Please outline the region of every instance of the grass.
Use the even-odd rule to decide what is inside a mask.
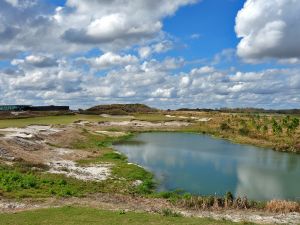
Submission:
[[[64,125],[72,123],[81,120],[93,122],[116,121],[121,121],[128,120],[130,119],[122,118],[118,118],[102,117],[98,115],[97,115],[96,115],[74,114],[76,115],[66,115],[48,116],[32,117],[28,118],[12,119],[1,119],[0,117],[0,128],[15,127],[24,127],[30,125]],[[170,121],[175,119],[165,117],[165,115],[158,113],[153,113],[151,114],[134,114],[135,118],[135,119],[155,122],[166,121]]]
[[[106,190],[104,183],[98,182],[86,182],[71,178],[66,177],[62,175],[47,174],[40,172],[33,172],[29,170],[23,169],[16,167],[12,167],[0,165],[0,195],[10,198],[25,198],[29,197],[33,198],[48,197],[54,196],[63,197],[75,196],[80,197],[90,193],[102,192]]]
[[[67,115],[49,116],[33,117],[29,118],[15,119],[0,119],[0,128],[13,127],[24,127],[30,125],[64,125],[72,123],[76,121],[82,120],[86,121],[95,122],[114,121],[127,120],[125,119],[105,118],[98,115],[91,115],[77,114],[75,115]]]
[[[164,114],[160,113],[153,113],[149,114],[135,114],[134,113],[135,119],[144,121],[155,122],[161,122],[170,121],[174,121],[174,118],[170,118],[165,116]],[[177,118],[175,119],[177,120],[181,120],[183,119]]]
[[[169,216],[169,212],[165,215],[142,213],[109,211],[90,208],[76,207],[63,207],[61,208],[53,208],[36,210],[34,211],[20,212],[12,214],[0,214],[0,224],[13,225],[54,225],[58,224],[69,225],[87,225],[85,224],[94,225],[117,225],[124,224],[137,225],[141,224],[148,225],[179,225],[183,224],[188,225],[218,225],[222,224],[226,225],[237,224],[252,224],[250,223],[237,223],[226,221],[219,221],[203,218],[190,218]]]
[[[153,175],[140,166],[133,164],[129,164],[126,156],[120,153],[116,152],[111,147],[112,143],[121,142],[130,138],[134,135],[129,133],[130,134],[120,137],[111,137],[100,135],[96,135],[84,130],[84,134],[86,138],[85,141],[76,141],[75,143],[71,144],[73,148],[80,149],[98,149],[100,154],[98,157],[91,158],[79,160],[78,163],[82,165],[85,165],[101,163],[109,163],[114,165],[112,168],[112,178],[123,182],[124,187],[128,187],[128,188],[131,193],[148,194],[152,192],[155,186],[153,179]],[[142,184],[136,187],[131,186],[132,183],[138,180],[142,181]]]
[[[58,197],[69,197],[73,196],[80,197],[95,193],[111,193],[134,194],[146,194],[152,192],[154,186],[152,178],[152,174],[140,167],[127,163],[127,160],[114,158],[106,161],[115,162],[115,166],[112,169],[113,176],[107,180],[99,182],[93,181],[84,181],[73,178],[67,177],[63,175],[51,174],[40,172],[35,172],[8,166],[0,165],[0,196],[11,198],[35,198]],[[144,182],[140,185],[135,187],[132,182],[136,180],[140,180]]]
[[[112,179],[119,181],[119,186],[122,186],[121,190],[126,190],[131,194],[135,193],[140,194],[149,194],[153,192],[155,185],[153,179],[153,175],[149,172],[145,170],[145,169],[134,164],[129,164],[126,156],[122,154],[116,152],[110,148],[106,148],[99,157],[88,159],[79,160],[78,163],[82,165],[94,164],[106,162],[104,163],[110,163],[114,165],[112,169]],[[134,181],[138,180],[143,182],[137,186],[132,185]]]

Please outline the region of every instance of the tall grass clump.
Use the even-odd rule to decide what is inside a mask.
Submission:
[[[200,196],[186,195],[179,199],[178,200],[176,204],[177,204],[182,207],[195,210],[222,209],[246,209],[255,207],[255,202],[251,202],[245,197],[240,197],[234,198],[231,192],[227,192],[224,197],[212,196]]]
[[[272,200],[268,202],[267,201],[266,207],[267,211],[277,213],[283,213],[296,212],[300,212],[300,204],[296,202],[287,201],[285,200]]]

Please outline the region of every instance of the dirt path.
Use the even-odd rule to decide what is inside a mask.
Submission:
[[[236,222],[241,222],[245,221],[252,222],[259,224],[300,224],[300,213],[295,213],[275,214],[261,211],[247,210],[228,210],[200,211],[191,211],[174,207],[171,203],[164,199],[153,199],[115,194],[105,194],[101,193],[82,198],[59,198],[37,199],[26,199],[18,202],[11,200],[0,199],[0,213],[11,213],[29,210],[33,210],[43,208],[67,206],[68,205],[89,207],[103,209],[107,210],[144,212],[155,213],[159,213],[164,209],[170,209],[175,212],[178,212],[185,216],[202,217],[200,218],[207,217],[222,220],[224,219]]]

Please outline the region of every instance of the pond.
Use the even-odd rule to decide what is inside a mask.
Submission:
[[[159,191],[164,191],[183,190],[194,194],[203,195],[224,195],[227,191],[231,191],[235,196],[246,196],[250,199],[256,200],[281,199],[300,200],[300,155],[278,152],[268,149],[264,149],[251,146],[232,143],[228,141],[211,137],[206,135],[185,133],[159,132],[155,133],[142,133],[127,141],[114,146],[114,148],[128,156],[129,161],[140,165],[150,171],[155,175]]]

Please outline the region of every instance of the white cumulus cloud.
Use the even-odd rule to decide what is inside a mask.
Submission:
[[[237,51],[238,55],[247,61],[252,62],[268,58],[284,59],[287,60],[292,59],[294,62],[296,58],[300,59],[300,0],[247,0],[243,7],[239,12],[236,18],[236,24],[235,29],[238,37],[241,38]]]

